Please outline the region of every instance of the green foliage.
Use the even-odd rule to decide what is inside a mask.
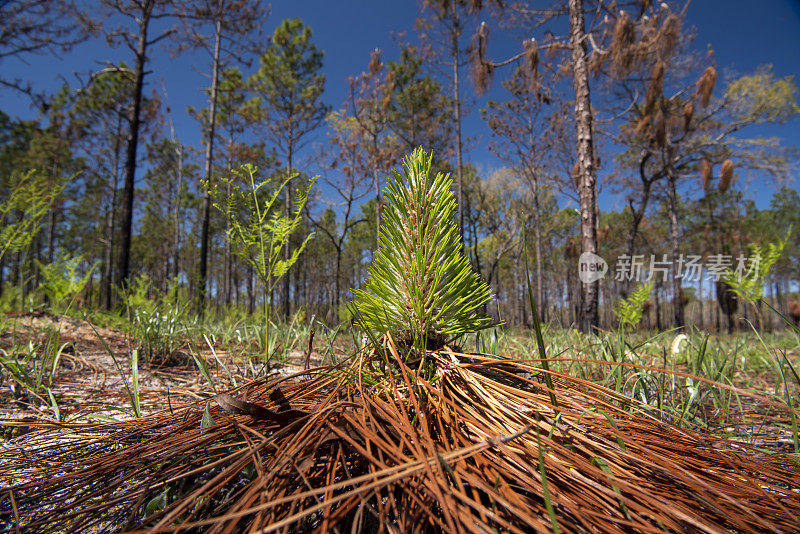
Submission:
[[[784,123],[800,111],[797,102],[797,87],[790,77],[775,80],[770,65],[751,75],[743,76],[729,84],[726,91],[726,97],[730,103],[730,113],[736,120],[759,123],[764,122]]]
[[[295,190],[293,210],[288,216],[282,214],[281,194],[291,178],[285,180],[276,187],[270,179],[256,183],[255,178],[258,168],[249,164],[232,171],[235,177],[247,184],[246,188],[241,188],[233,178],[224,178],[210,187],[209,192],[215,207],[225,215],[230,227],[228,237],[235,247],[234,252],[252,267],[264,286],[265,293],[264,302],[266,337],[269,337],[270,316],[269,297],[278,282],[296,262],[314,235],[310,234],[292,251],[288,260],[283,257],[283,250],[289,245],[290,237],[301,227],[303,211],[315,179],[311,180],[308,184]]]
[[[621,324],[625,324],[634,327],[641,321],[644,305],[649,296],[653,286],[652,280],[649,282],[640,284],[633,290],[628,298],[618,300],[614,305],[614,312]]]
[[[58,329],[51,329],[45,342],[41,344],[34,344],[30,340],[26,346],[14,346],[8,351],[0,349],[0,383],[8,383],[12,398],[21,399],[25,395],[30,403],[36,400],[42,405],[49,406],[53,411],[55,417],[59,419],[59,407],[51,390],[61,357],[67,343],[60,344],[60,335]]]
[[[452,112],[452,101],[437,81],[429,75],[424,75],[424,59],[409,48],[404,48],[398,61],[390,61],[387,65],[390,93],[391,97],[388,101],[387,120],[402,150],[410,150],[418,146],[424,146],[435,152],[441,153],[452,146],[453,133]]]
[[[8,282],[5,282],[0,293],[0,329],[3,325],[3,314],[13,310],[18,307],[22,299],[22,293],[21,289],[18,285],[14,285]]]
[[[78,257],[69,258],[61,255],[57,260],[50,264],[43,264],[39,262],[40,271],[42,279],[41,289],[47,298],[52,309],[62,309],[71,305],[73,299],[82,292],[92,273],[93,267],[81,277],[79,273],[79,267],[82,259]]]
[[[439,347],[450,338],[492,327],[498,323],[479,311],[492,297],[490,289],[472,269],[463,252],[461,240],[455,219],[456,207],[450,176],[439,173],[434,177],[430,174],[432,157],[419,148],[404,160],[404,176],[393,170],[393,178],[385,189],[386,205],[381,226],[379,249],[375,255],[364,290],[355,290],[357,316],[366,331],[380,335],[390,332],[399,342],[419,348]]]
[[[289,153],[294,148],[304,134],[322,124],[328,109],[320,100],[324,90],[325,76],[321,73],[323,53],[311,41],[311,29],[296,18],[283,20],[273,33],[270,45],[260,59],[260,68],[248,80],[256,97],[247,104],[250,116],[266,119],[267,132]]]
[[[750,265],[747,272],[739,273],[729,268],[722,278],[732,291],[744,300],[754,303],[762,298],[765,280],[768,276],[773,265],[779,260],[790,237],[791,229],[785,238],[775,243],[767,243],[765,248],[758,244],[750,245]]]
[[[64,183],[51,184],[40,173],[34,169],[24,173],[12,175],[8,196],[0,203],[0,260],[7,252],[16,252],[27,249],[37,233],[43,219],[54,201],[60,194],[64,187]]]

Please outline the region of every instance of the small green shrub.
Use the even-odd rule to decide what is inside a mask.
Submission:
[[[81,258],[77,257],[70,258],[65,256],[59,256],[52,264],[45,264],[38,262],[42,279],[41,290],[47,298],[50,308],[55,311],[60,311],[71,307],[74,298],[82,292],[92,273],[93,267],[82,276],[79,273]]]
[[[68,180],[61,180],[53,183],[36,170],[31,170],[26,173],[18,174],[12,174],[10,191],[5,199],[0,204],[0,260],[7,252],[15,252],[26,250],[38,232],[42,221],[53,202],[62,192]]]
[[[230,228],[228,238],[234,246],[234,252],[252,267],[264,286],[264,329],[259,346],[268,350],[273,343],[273,332],[271,316],[270,296],[280,280],[287,274],[314,235],[310,234],[292,251],[288,260],[283,257],[292,235],[301,227],[304,208],[315,180],[296,188],[292,211],[288,216],[283,214],[283,208],[280,201],[282,193],[293,176],[276,185],[269,179],[256,183],[255,178],[258,168],[250,164],[244,164],[237,170],[232,170],[233,177],[221,179],[213,185],[206,183],[215,206],[226,218]],[[239,182],[244,182],[246,187],[241,187]],[[267,352],[267,357],[271,357],[271,353]]]
[[[614,303],[614,313],[617,317],[622,325],[628,325],[634,328],[641,320],[645,303],[648,299],[653,286],[652,281],[639,285],[633,290],[627,299],[621,299]]]

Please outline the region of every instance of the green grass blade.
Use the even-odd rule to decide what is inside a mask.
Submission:
[[[560,531],[555,513],[551,500],[547,479],[541,442],[538,430],[538,428],[536,434],[537,441],[539,464],[539,472],[541,479],[544,500],[547,512],[549,516],[552,528],[552,532],[555,534],[559,534]]]
[[[558,403],[554,392],[554,388],[542,333],[542,329],[533,293],[530,277],[525,230],[523,226],[522,238],[523,244],[523,254],[525,262],[525,270],[529,305],[531,310],[539,355],[545,372],[545,380],[546,384],[549,389],[549,395],[554,408],[558,408]],[[558,409],[555,414],[558,415]]]
[[[83,317],[85,322],[86,321],[100,340],[106,352],[110,355],[123,381],[123,384],[126,390],[129,400],[133,406],[137,403],[134,399],[134,394],[129,385],[127,377],[113,352],[92,323],[88,321],[88,318],[84,312]]]
[[[133,396],[133,409],[137,418],[141,418],[140,394],[138,364],[138,349],[133,349],[131,353],[130,362],[132,380]]]

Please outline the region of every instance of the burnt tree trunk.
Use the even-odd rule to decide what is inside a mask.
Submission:
[[[676,187],[676,178],[671,165],[668,165],[667,170],[668,185],[667,190],[667,197],[669,225],[669,237],[672,260],[671,284],[673,299],[673,327],[682,328],[685,324],[683,294],[680,276],[678,272],[680,251],[678,211],[678,203]]]
[[[596,207],[597,201],[596,189],[597,183],[596,168],[593,149],[593,117],[591,105],[587,56],[587,38],[584,25],[583,0],[569,0],[570,42],[572,53],[573,82],[575,97],[575,117],[577,133],[577,151],[580,177],[579,186],[581,229],[581,254],[590,253],[597,254],[597,243]],[[599,282],[593,281],[588,283],[581,283],[580,329],[584,332],[590,332],[598,326]]]
[[[730,335],[735,329],[735,321],[734,317],[738,307],[738,300],[737,296],[722,279],[716,281],[716,288],[717,300],[720,308],[727,318],[727,330]]]
[[[139,22],[139,33],[135,57],[134,78],[134,87],[131,104],[129,110],[129,130],[126,155],[125,176],[121,201],[121,220],[120,247],[118,261],[117,286],[121,289],[127,285],[129,276],[133,218],[134,192],[138,142],[141,119],[140,115],[145,72],[146,55],[148,43],[147,38],[148,30],[154,5],[154,0],[146,0],[141,4],[142,12]]]
[[[212,82],[209,99],[209,112],[206,142],[204,173],[206,183],[210,185],[213,162],[213,154],[216,120],[217,89],[219,74],[220,48],[221,38],[221,20],[222,14],[220,1],[219,9],[215,23],[215,42],[212,69]],[[203,195],[202,214],[201,244],[199,268],[197,308],[201,318],[204,312],[207,287],[208,257],[210,226],[210,200],[208,187],[204,187]]]

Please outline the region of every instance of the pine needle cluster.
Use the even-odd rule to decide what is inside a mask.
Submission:
[[[396,170],[385,191],[386,207],[382,217],[379,248],[373,260],[364,290],[355,290],[357,315],[365,330],[378,335],[391,334],[397,342],[425,350],[438,348],[451,339],[466,333],[474,332],[499,324],[480,310],[493,298],[489,287],[472,268],[464,253],[459,230],[455,220],[456,204],[449,175],[431,174],[432,155],[419,148],[404,160],[402,177]]]

